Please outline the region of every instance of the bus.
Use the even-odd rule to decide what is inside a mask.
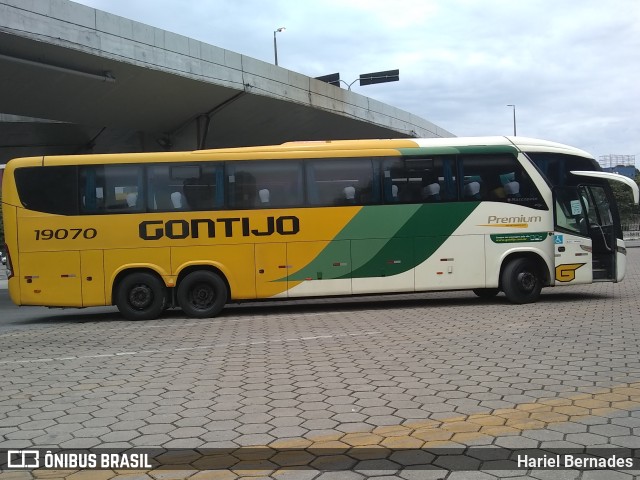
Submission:
[[[291,142],[283,145],[174,152],[31,157],[9,160],[4,173],[2,203],[6,241],[9,295],[15,304],[55,307],[83,307],[116,305],[125,318],[133,320],[157,319],[165,309],[179,307],[188,317],[203,318],[217,316],[226,304],[261,299],[298,299],[308,297],[468,290],[485,299],[503,292],[507,300],[520,305],[537,301],[544,287],[621,281],[625,275],[626,253],[617,209],[608,180],[626,182],[638,204],[638,187],[630,178],[603,172],[593,157],[584,151],[557,143],[520,137],[457,138]]]

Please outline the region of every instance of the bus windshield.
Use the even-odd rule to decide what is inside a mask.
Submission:
[[[578,177],[571,175],[570,171],[597,171],[601,169],[595,160],[583,157],[573,155],[543,152],[528,152],[525,154],[529,157],[546,179],[550,186],[576,186],[582,182]],[[599,183],[595,179],[593,183]]]

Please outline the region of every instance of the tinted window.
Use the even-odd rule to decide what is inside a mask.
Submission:
[[[23,206],[29,209],[41,212],[64,215],[74,215],[78,213],[77,170],[76,166],[61,166],[59,167],[34,167],[15,169],[15,176],[18,193]]]
[[[429,158],[402,158],[384,159],[383,164],[383,185],[385,203],[426,203],[455,200],[457,196],[455,181],[455,156],[437,156]]]
[[[212,210],[222,208],[223,202],[222,190],[219,186],[222,175],[222,167],[214,164],[182,165],[178,164],[151,165],[147,169],[147,191],[149,210],[154,211],[189,210]]]
[[[584,194],[583,200],[587,206],[589,218],[591,225],[609,226],[613,225],[613,216],[611,212],[608,197],[603,187],[593,186],[588,187],[582,187]]]
[[[364,158],[356,159],[320,160],[310,160],[306,162],[307,184],[307,202],[312,205],[357,205],[380,203],[380,195],[379,182],[375,180],[373,160]]]
[[[100,166],[89,166],[80,168],[80,189],[81,199],[80,204],[82,213],[117,213],[140,212],[146,209],[143,192],[143,167],[132,165],[102,165]]]
[[[555,226],[561,230],[566,230],[584,235],[588,235],[587,223],[585,219],[584,202],[576,188],[554,188],[556,206],[555,211]]]
[[[265,162],[228,162],[226,171],[228,192],[228,199],[229,207],[240,209],[290,207],[301,206],[303,202],[302,175],[302,161],[267,161]]]
[[[461,199],[467,201],[485,200],[518,204],[537,209],[548,209],[534,183],[513,155],[466,155],[460,157],[459,166],[460,172],[458,184],[461,192]]]
[[[576,186],[584,181],[577,176],[569,174],[571,170],[596,171],[601,170],[595,160],[571,155],[539,152],[527,153],[527,155],[539,169],[551,186]]]

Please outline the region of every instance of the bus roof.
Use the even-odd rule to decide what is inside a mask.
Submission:
[[[426,148],[474,146],[514,146],[523,151],[555,151],[593,158],[588,152],[561,143],[525,137],[509,136],[484,136],[482,137],[457,137],[435,138],[387,139],[349,140],[303,141],[288,142],[278,145],[251,147],[246,147],[242,150],[260,152],[275,151],[341,150],[380,149],[412,148],[421,147]],[[231,152],[238,152],[237,148],[232,149],[195,151],[192,153],[209,153],[226,151]]]
[[[212,160],[236,160],[249,159],[258,153],[263,159],[321,157],[323,152],[343,153],[337,156],[350,156],[348,152],[359,151],[365,155],[397,155],[400,150],[404,154],[410,154],[412,149],[421,150],[420,154],[425,154],[424,149],[433,148],[443,154],[442,149],[468,147],[508,147],[525,152],[549,152],[570,154],[594,159],[589,153],[573,147],[554,142],[523,137],[491,136],[487,137],[463,137],[353,140],[301,141],[289,142],[279,145],[242,147],[188,151],[100,154],[90,154],[32,157],[22,159],[18,162],[10,161],[9,168],[16,166],[61,165],[115,163],[128,163],[132,161],[143,163],[203,160],[207,157]]]

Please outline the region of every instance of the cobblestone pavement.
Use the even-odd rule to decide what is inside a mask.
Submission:
[[[115,314],[90,312],[13,324],[0,332],[0,448],[131,448],[202,449],[228,468],[202,471],[187,451],[175,450],[173,470],[64,470],[4,471],[0,479],[63,478],[74,479],[190,479],[254,477],[317,479],[401,478],[406,479],[490,479],[494,478],[631,479],[639,470],[588,470],[500,469],[466,456],[469,471],[450,471],[446,458],[425,468],[443,448],[499,447],[503,449],[640,448],[640,249],[631,249],[627,279],[620,284],[602,283],[581,287],[547,289],[536,305],[513,306],[502,295],[490,301],[477,300],[470,291],[394,297],[234,306],[212,321],[187,319],[173,311],[161,320],[132,323],[123,321]]]

